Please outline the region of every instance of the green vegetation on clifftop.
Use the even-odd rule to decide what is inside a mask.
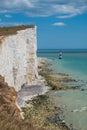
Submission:
[[[0,36],[4,36],[16,34],[18,30],[19,31],[22,30],[29,28],[34,28],[36,26],[34,25],[26,25],[28,26],[21,25],[23,26],[18,26],[4,27],[0,27]]]

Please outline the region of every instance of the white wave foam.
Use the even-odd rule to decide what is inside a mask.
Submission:
[[[83,107],[80,109],[75,109],[71,111],[73,112],[79,112],[86,111],[87,109],[87,107]]]

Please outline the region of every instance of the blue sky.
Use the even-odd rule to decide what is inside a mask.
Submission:
[[[36,24],[37,28],[37,44],[39,49],[64,49],[69,48],[74,49],[72,48],[84,49],[82,48],[87,49],[87,0],[4,0],[0,1],[0,26],[8,26],[21,25],[25,25]]]

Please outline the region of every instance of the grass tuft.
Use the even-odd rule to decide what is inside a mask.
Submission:
[[[17,33],[17,31],[22,30],[29,28],[34,28],[36,26],[34,25],[29,25],[31,26],[27,25],[28,26],[23,25],[22,26],[18,26],[4,27],[0,27],[0,36],[5,36],[12,35]]]

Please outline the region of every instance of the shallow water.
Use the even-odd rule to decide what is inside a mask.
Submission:
[[[63,115],[66,122],[70,124],[68,125],[72,124],[74,128],[77,128],[77,130],[87,130],[87,91],[71,90],[67,91],[62,91],[54,93],[51,93],[51,96],[54,97],[55,101],[57,106],[62,108],[63,110]]]
[[[57,51],[54,52],[53,53],[51,52],[39,53],[39,56],[46,57],[51,59],[53,59],[49,62],[53,65],[49,67],[55,72],[62,73],[70,74],[69,75],[78,81],[77,84],[77,85],[81,87],[81,88],[77,90],[61,91],[55,93],[51,93],[51,96],[54,97],[56,104],[56,105],[60,106],[63,110],[63,113],[65,121],[72,125],[74,125],[72,126],[78,130],[87,130],[87,97],[87,52],[80,52],[79,50],[78,54],[75,50],[75,53],[69,52],[64,52],[63,55],[63,59],[61,60],[58,59],[58,55]],[[67,84],[71,86],[74,85],[73,82]],[[84,91],[81,91],[82,90]]]

